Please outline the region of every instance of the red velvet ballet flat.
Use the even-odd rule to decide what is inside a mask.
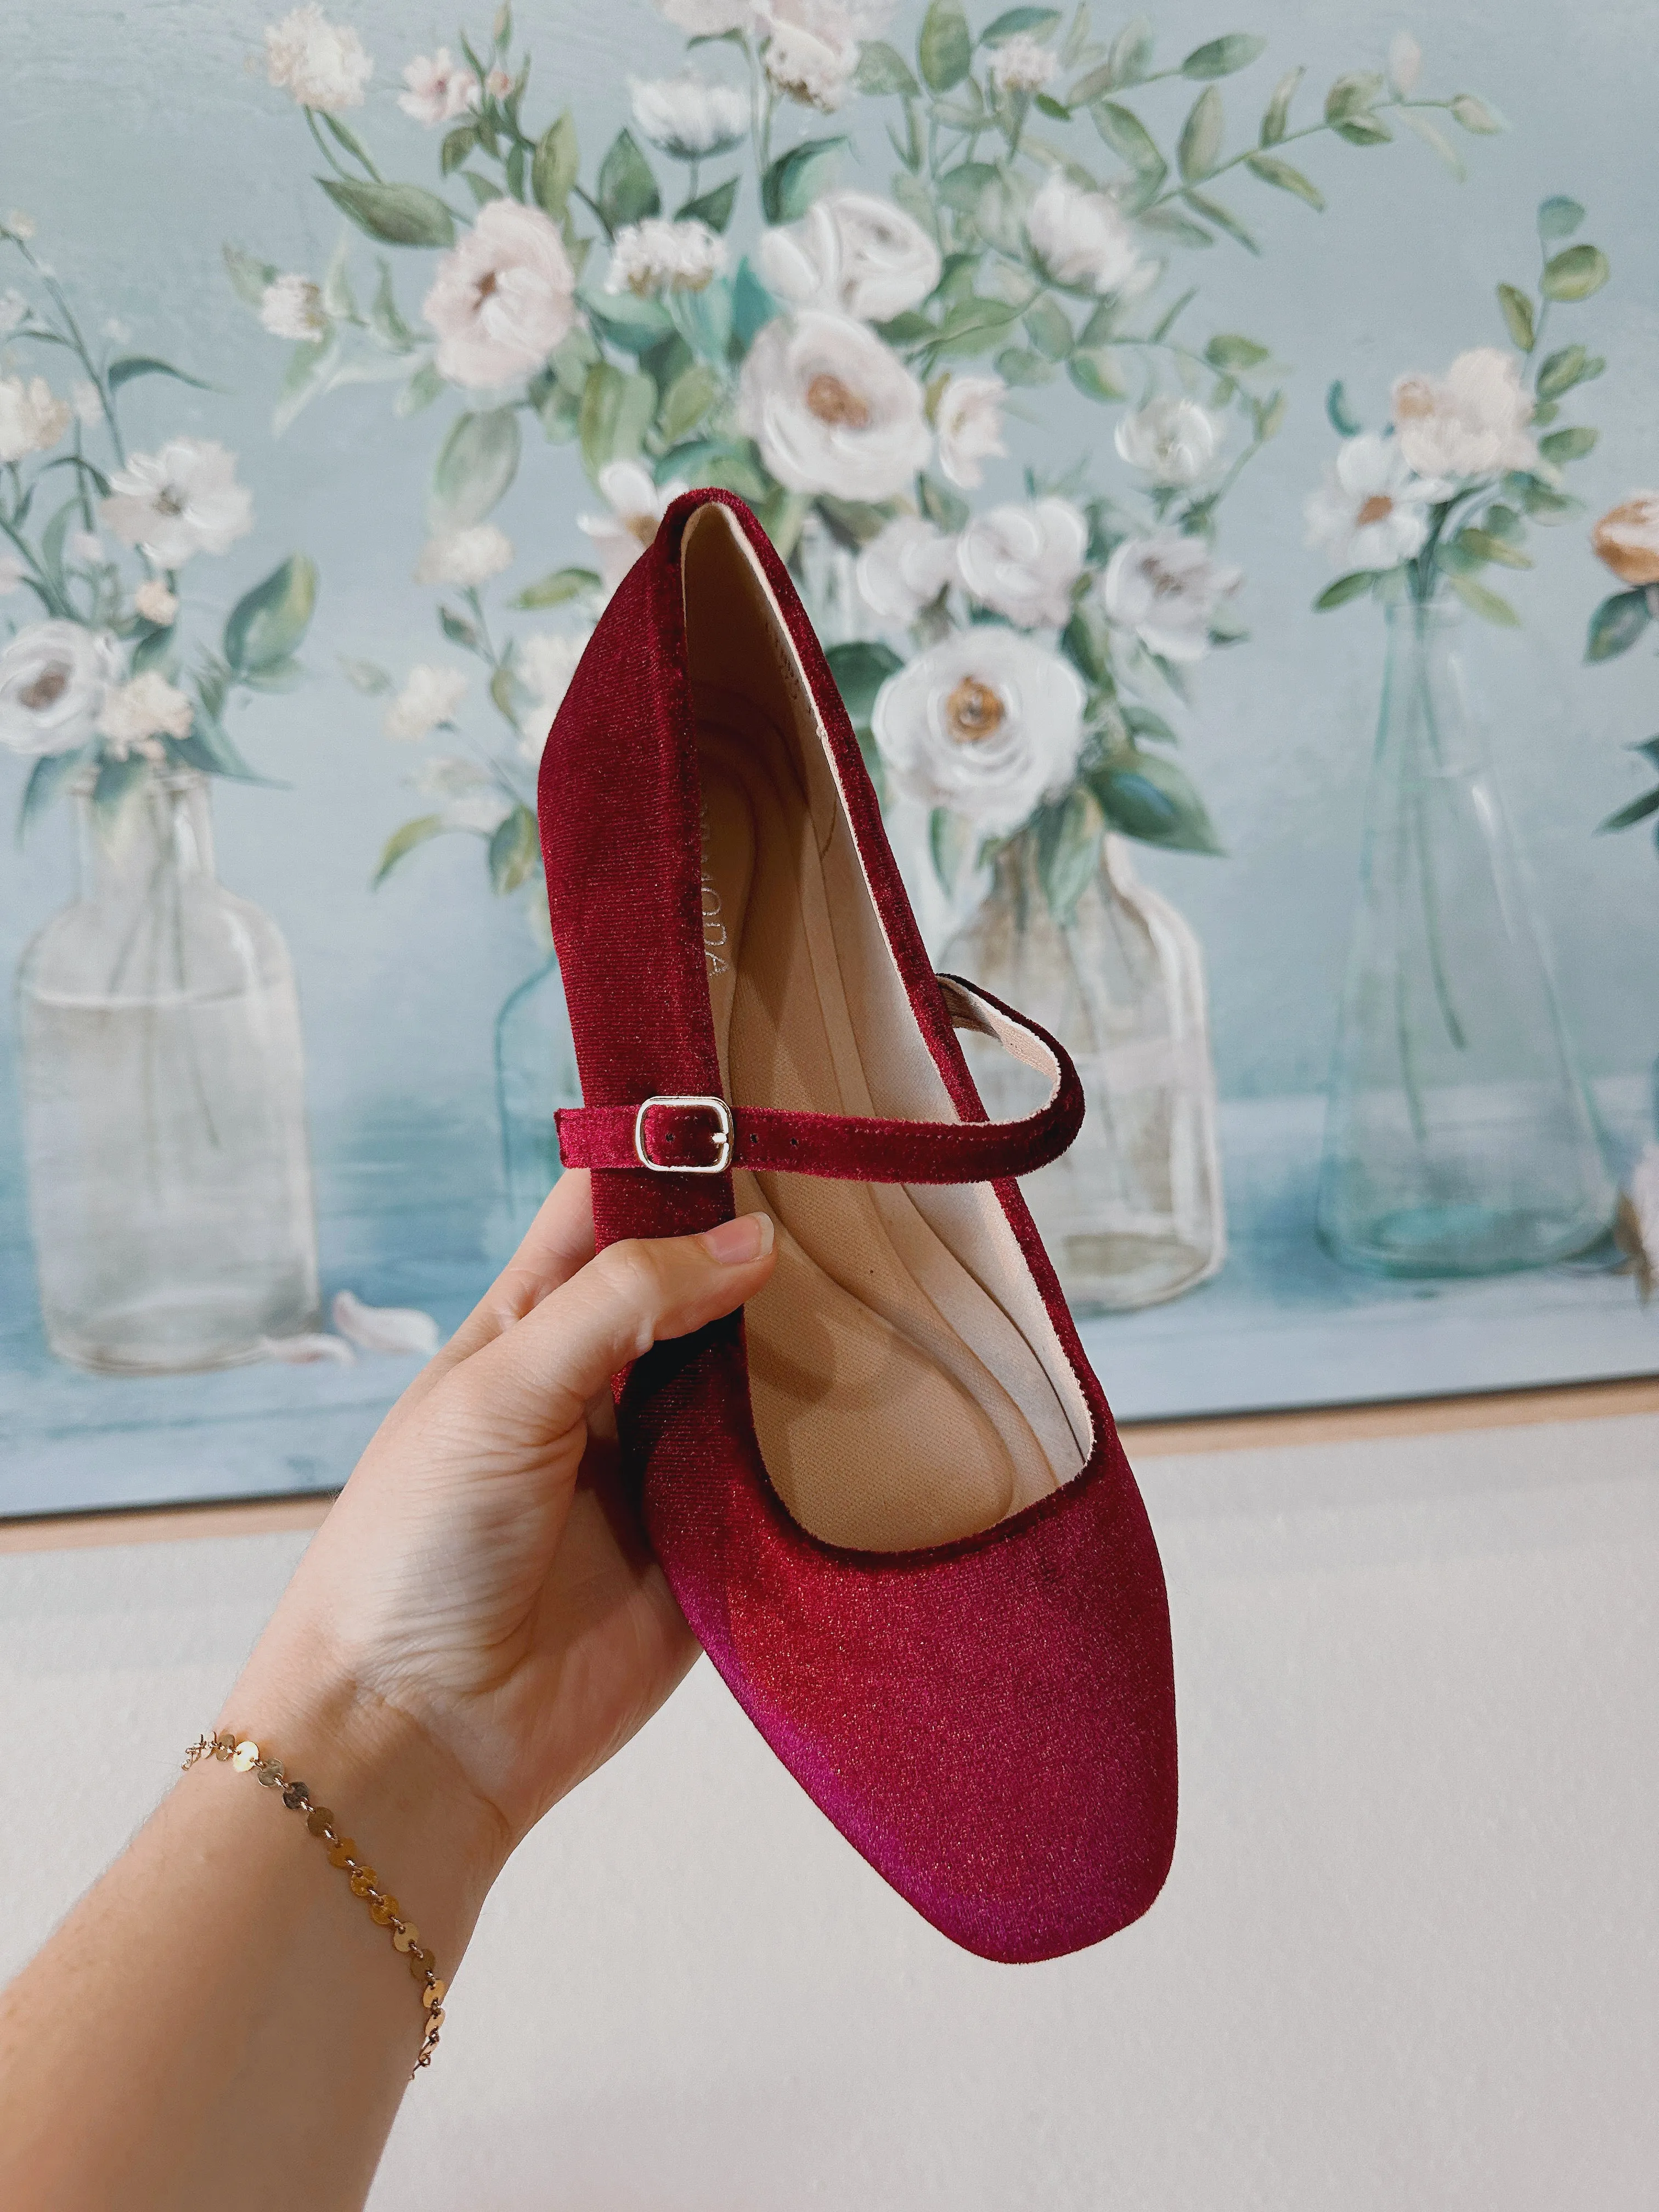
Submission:
[[[988,1959],[1030,1961],[1082,1948],[1135,1920],[1158,1895],[1174,1850],[1176,1769],[1172,1665],[1164,1580],[1139,1494],[1015,1177],[1063,1151],[1082,1119],[1077,1075],[1055,1042],[968,984],[931,971],[850,724],[789,577],[752,515],[724,491],[679,499],[611,600],[581,661],[544,751],[539,816],[550,907],[586,1103],[559,1116],[563,1160],[591,1168],[598,1240],[687,1233],[757,1208],[775,1222],[777,1271],[745,1313],[647,1352],[619,1389],[619,1431],[650,1540],[693,1630],[768,1743],[844,1835],[937,1929]],[[1048,1103],[1020,1122],[988,1123],[954,1027],[985,1030],[1050,1077]]]

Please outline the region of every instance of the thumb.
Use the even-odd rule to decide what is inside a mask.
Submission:
[[[647,1351],[654,1341],[687,1334],[738,1308],[765,1285],[775,1266],[773,1221],[764,1212],[740,1216],[700,1234],[675,1238],[623,1240],[611,1244],[464,1365],[470,1381],[489,1391],[495,1420],[552,1439],[575,1425],[612,1375]]]

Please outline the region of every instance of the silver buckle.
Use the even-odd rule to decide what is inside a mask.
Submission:
[[[634,1127],[634,1150],[641,1166],[654,1172],[700,1175],[724,1174],[731,1164],[734,1143],[733,1110],[721,1097],[711,1095],[658,1094],[644,1100],[636,1111]],[[657,1160],[649,1154],[645,1141],[645,1119],[653,1108],[701,1108],[715,1116],[715,1157],[711,1163],[696,1164]]]

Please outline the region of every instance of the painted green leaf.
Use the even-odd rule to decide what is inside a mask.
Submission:
[[[520,440],[516,410],[505,407],[478,413],[464,413],[455,418],[435,457],[427,503],[428,526],[434,536],[477,524],[490,513],[513,482],[520,462]]]
[[[134,676],[155,669],[170,677],[176,672],[178,640],[175,626],[159,626],[149,629],[138,638],[131,655],[131,672]]]
[[[1586,457],[1595,448],[1600,434],[1595,428],[1586,425],[1576,425],[1552,432],[1539,441],[1539,451],[1543,459],[1557,465]]]
[[[640,298],[625,292],[617,295],[585,295],[581,302],[597,330],[617,346],[636,354],[646,352],[672,333],[673,325],[667,311],[659,301]]]
[[[1258,441],[1264,444],[1277,436],[1285,422],[1288,405],[1287,395],[1282,389],[1272,393],[1257,404],[1255,411],[1255,434]]]
[[[1295,195],[1317,211],[1322,211],[1326,205],[1325,198],[1316,185],[1302,172],[1280,157],[1261,153],[1248,155],[1244,165],[1260,180]]]
[[[1331,126],[1335,134],[1349,143],[1359,146],[1369,146],[1391,143],[1393,134],[1379,117],[1369,114],[1358,114],[1338,121]]]
[[[863,43],[854,82],[857,90],[870,96],[897,95],[912,96],[921,91],[917,80],[902,57],[890,45],[878,40]]]
[[[928,838],[930,855],[938,880],[947,891],[953,891],[963,864],[971,848],[973,833],[969,825],[961,817],[943,806],[933,809],[929,817]]]
[[[1337,609],[1370,592],[1375,585],[1377,571],[1355,571],[1340,577],[1325,588],[1315,599],[1315,611],[1324,611]]]
[[[1580,204],[1566,196],[1553,196],[1542,201],[1538,210],[1537,227],[1540,239],[1547,242],[1570,236],[1584,222],[1586,210]]]
[[[449,247],[454,243],[455,226],[450,210],[437,196],[416,185],[318,178],[323,191],[360,229],[383,243],[418,247]]]
[[[410,416],[434,403],[448,387],[446,381],[429,361],[416,369],[393,401],[393,413],[401,417]]]
[[[597,483],[600,472],[613,459],[632,459],[639,454],[656,409],[656,386],[649,376],[638,373],[626,374],[614,365],[601,362],[590,372],[582,398],[579,428],[583,460],[591,477]]]
[[[1548,356],[1540,366],[1535,384],[1540,398],[1549,400],[1558,399],[1570,389],[1602,375],[1606,368],[1605,358],[1589,354],[1582,345],[1575,344]]]
[[[611,143],[599,168],[595,199],[605,222],[613,230],[659,213],[661,198],[652,170],[629,131],[623,129]]]
[[[663,398],[659,420],[663,435],[673,443],[690,434],[706,416],[723,389],[721,378],[706,362],[693,362],[674,381]]]
[[[444,826],[441,816],[434,813],[414,818],[400,825],[387,840],[371,881],[371,887],[377,888],[404,857],[420,845],[441,833]]]
[[[1167,165],[1152,138],[1135,114],[1118,103],[1101,100],[1090,109],[1101,138],[1154,190],[1167,173]]]
[[[477,173],[467,171],[463,173],[461,180],[470,191],[476,205],[481,209],[506,196],[501,186]]]
[[[536,817],[526,805],[520,804],[505,817],[491,836],[488,850],[488,863],[492,889],[499,896],[506,896],[520,888],[531,874],[539,857]]]
[[[118,392],[127,384],[139,378],[153,375],[161,375],[203,391],[214,389],[210,384],[178,368],[164,360],[149,356],[125,356],[111,362],[106,372],[106,381],[112,392]]]
[[[515,607],[527,611],[557,606],[598,589],[601,580],[596,571],[573,566],[556,570],[522,590],[512,602]]]
[[[1291,103],[1305,72],[1304,67],[1297,66],[1286,72],[1276,84],[1262,118],[1260,132],[1260,144],[1265,149],[1282,142],[1287,129]]]
[[[94,749],[83,746],[64,753],[45,755],[37,758],[29,774],[20,804],[16,829],[17,840],[21,844],[32,823],[42,814],[89,758]]]
[[[988,350],[1004,337],[1021,312],[1020,307],[1002,301],[970,297],[954,305],[942,321],[936,345],[941,354],[970,355]]]
[[[1124,26],[1115,39],[1107,58],[1115,86],[1128,87],[1142,81],[1151,70],[1156,38],[1152,26],[1146,17],[1135,17]]]
[[[855,725],[869,724],[877,697],[885,682],[905,665],[901,655],[884,644],[872,641],[849,641],[829,647],[825,654],[848,716]]]
[[[1268,40],[1256,34],[1230,33],[1205,43],[1187,55],[1180,65],[1182,74],[1189,79],[1205,80],[1225,77],[1251,64],[1266,49]]]
[[[1434,120],[1420,110],[1399,106],[1393,111],[1398,121],[1428,146],[1457,180],[1463,181],[1467,175],[1466,165],[1454,144]]]
[[[814,503],[817,513],[836,542],[850,551],[858,551],[879,534],[890,518],[884,507],[866,502],[843,500],[821,494]]]
[[[1127,398],[1130,387],[1126,372],[1119,361],[1107,348],[1079,348],[1073,352],[1066,363],[1067,374],[1074,386],[1088,398],[1103,403]]]
[[[1215,241],[1211,233],[1172,206],[1162,205],[1146,211],[1140,219],[1143,229],[1180,245],[1197,248],[1211,246]]]
[[[917,479],[919,501],[925,517],[945,532],[955,532],[965,527],[970,511],[966,501],[932,475],[924,472]]]
[[[1565,248],[1550,258],[1544,269],[1540,286],[1547,298],[1559,301],[1578,301],[1593,295],[1607,282],[1612,270],[1606,254],[1592,245],[1582,243]]]
[[[578,132],[573,118],[568,110],[546,129],[536,146],[531,169],[531,189],[537,204],[556,222],[563,220],[570,191],[577,179],[580,160]]]
[[[245,303],[257,309],[261,306],[265,291],[281,273],[276,266],[227,243],[222,247],[222,254],[233,287]]]
[[[1030,349],[1010,347],[997,354],[994,366],[1006,383],[1012,386],[1038,385],[1050,380],[1055,374],[1054,363]]]
[[[843,135],[830,138],[805,141],[781,156],[769,166],[762,180],[763,209],[768,222],[775,224],[793,221],[804,215],[817,195],[832,183],[848,142]]]
[[[379,263],[379,280],[370,311],[370,325],[383,344],[400,354],[412,349],[416,335],[402,317],[397,303],[390,264],[383,260]]]
[[[1459,94],[1450,102],[1450,110],[1455,118],[1465,131],[1479,135],[1497,135],[1507,130],[1508,125],[1503,117],[1486,101],[1473,94]]]
[[[468,122],[459,125],[447,133],[441,145],[440,163],[441,174],[448,177],[462,167],[479,143],[479,131],[476,123]]]
[[[1182,194],[1184,203],[1197,214],[1232,238],[1252,254],[1259,254],[1261,249],[1255,237],[1237,217],[1222,203],[1211,195],[1201,192],[1195,188],[1188,188]]]
[[[289,658],[303,640],[314,610],[319,576],[314,563],[304,554],[295,554],[240,599],[225,623],[222,642],[225,659],[234,671],[259,673]]]
[[[1512,605],[1498,594],[1469,576],[1453,574],[1448,579],[1450,588],[1462,603],[1483,619],[1498,627],[1520,628],[1520,618]]]
[[[479,635],[477,627],[470,621],[455,614],[448,608],[440,607],[436,613],[441,633],[451,642],[468,651],[476,651],[479,643]]]
[[[1127,749],[1110,756],[1089,778],[1109,826],[1138,841],[1170,849],[1218,854],[1224,849],[1195,788],[1178,763],[1164,756]]]
[[[1509,334],[1514,344],[1523,353],[1531,353],[1535,342],[1535,328],[1532,303],[1529,297],[1517,288],[1506,283],[1497,285],[1497,295]]]
[[[1362,426],[1349,407],[1343,383],[1339,379],[1329,386],[1326,398],[1326,411],[1332,426],[1340,436],[1348,437],[1358,434]]]
[[[1043,39],[1058,26],[1061,19],[1060,10],[1029,5],[1010,8],[1000,15],[980,33],[980,44],[990,46],[999,46],[1014,36],[1024,33]]]
[[[972,63],[973,42],[966,17],[957,0],[931,0],[918,38],[918,58],[921,77],[934,93],[946,93],[967,76]]]
[[[1598,834],[1619,830],[1637,824],[1659,811],[1659,786],[1619,809],[1598,825]]]
[[[1075,784],[1061,803],[1041,809],[1035,822],[1038,872],[1050,913],[1056,924],[1063,928],[1072,921],[1078,902],[1098,866],[1102,838],[1106,825],[1099,799],[1085,784]]]
[[[963,162],[945,172],[938,181],[938,196],[946,204],[960,212],[973,215],[986,187],[996,179],[998,173],[994,165],[983,162]]]
[[[1053,362],[1063,361],[1072,350],[1074,335],[1070,319],[1056,301],[1049,296],[1040,298],[1025,314],[1024,327],[1034,345]]]
[[[1177,144],[1177,161],[1182,178],[1189,182],[1201,179],[1212,170],[1219,156],[1224,134],[1224,113],[1221,94],[1212,85],[1198,96],[1183,125]]]
[[[1589,626],[1585,659],[1593,664],[1616,657],[1629,649],[1643,634],[1650,618],[1646,591],[1640,587],[1610,596],[1595,609]]]
[[[729,224],[735,207],[740,180],[735,177],[685,203],[677,210],[676,220],[698,220],[717,234],[724,233]]]
[[[1477,560],[1494,562],[1516,569],[1528,569],[1534,566],[1529,557],[1498,533],[1474,526],[1467,526],[1457,532],[1455,542],[1465,552],[1474,556]]]
[[[1375,106],[1385,90],[1385,80],[1380,72],[1350,72],[1339,76],[1330,87],[1324,106],[1324,119],[1331,125],[1365,114]]]
[[[1245,371],[1258,367],[1271,358],[1270,349],[1238,333],[1218,333],[1211,338],[1204,349],[1206,360],[1213,367],[1225,373]]]
[[[354,689],[367,696],[384,696],[393,690],[393,679],[387,671],[374,662],[339,656],[339,663],[343,674]]]
[[[1024,215],[1031,194],[1028,180],[1023,177],[998,171],[986,185],[972,214],[982,238],[1008,254],[1023,257]]]

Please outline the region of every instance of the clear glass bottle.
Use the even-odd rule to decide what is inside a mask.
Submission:
[[[1382,709],[1368,799],[1358,912],[1351,939],[1328,1103],[1316,1220],[1322,1242],[1343,1263],[1382,1274],[1417,1277],[1477,1276],[1544,1264],[1586,1249],[1610,1226],[1615,1200],[1592,1107],[1566,1037],[1486,738],[1471,709],[1459,650],[1459,610],[1409,600],[1390,607]]]
[[[26,951],[18,974],[21,1076],[31,1221],[45,1332],[53,1353],[82,1367],[114,1373],[176,1372],[236,1364],[261,1356],[263,1340],[305,1331],[316,1324],[318,1272],[298,1001],[287,950],[273,921],[216,880],[206,780],[184,770],[146,776],[109,825],[96,817],[88,781],[76,787],[82,895],[43,927]]]
[[[573,1038],[556,957],[550,951],[544,964],[510,994],[500,1010],[495,1030],[495,1065],[510,1243],[517,1244],[562,1170],[554,1116],[558,1109],[580,1105],[581,1097]]]
[[[949,943],[938,965],[981,984],[1049,1030],[1076,1060],[1088,1099],[1085,1121],[1071,1150],[1021,1185],[1069,1301],[1077,1310],[1133,1309],[1170,1298],[1213,1276],[1225,1259],[1225,1225],[1202,954],[1194,931],[1170,903],[1138,880],[1125,839],[1107,835],[1097,869],[1065,927],[1055,924],[1036,875],[1034,840],[1021,836],[1001,853],[991,896]],[[1011,1118],[1041,1103],[1042,1080],[988,1041],[965,1032],[961,1039],[989,1112]]]

